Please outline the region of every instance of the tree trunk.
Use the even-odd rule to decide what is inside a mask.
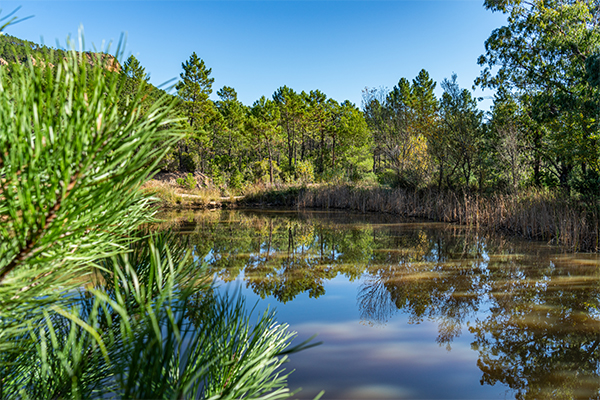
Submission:
[[[324,143],[325,139],[324,136],[324,131],[322,128],[320,132],[321,133],[320,138],[320,153],[319,172],[322,173],[323,173],[325,168],[324,165]]]
[[[336,147],[336,136],[334,132],[332,136],[333,137],[332,152],[332,164],[334,170],[336,166],[336,151],[335,153]]]
[[[272,156],[272,152],[271,147],[268,141],[267,140],[267,145],[269,157],[270,179],[270,183],[272,186],[274,182],[273,179],[273,169]]]

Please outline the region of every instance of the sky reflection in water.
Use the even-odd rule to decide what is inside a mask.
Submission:
[[[221,283],[221,290],[233,291],[240,286],[250,305],[258,301],[258,309],[276,306],[279,321],[288,323],[304,339],[317,332],[324,345],[292,356],[287,368],[297,370],[290,376],[290,386],[304,388],[297,397],[309,399],[322,389],[326,390],[325,399],[468,398],[589,398],[600,395],[600,372],[599,261],[596,255],[567,255],[545,244],[521,242],[492,236],[481,237],[465,228],[433,223],[399,223],[396,218],[332,212],[303,212],[223,211],[169,216],[163,227],[177,230],[190,241],[196,256],[206,260]]]

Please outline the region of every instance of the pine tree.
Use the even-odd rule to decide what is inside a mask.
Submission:
[[[213,125],[213,135],[212,139],[213,151],[219,156],[215,158],[215,166],[224,172],[225,171],[230,174],[230,180],[235,176],[240,174],[240,169],[247,165],[249,155],[247,139],[244,130],[244,125],[247,113],[246,107],[238,100],[236,91],[232,87],[225,86],[216,92],[220,99],[214,104],[218,113],[218,120]],[[233,182],[236,184],[230,186],[234,187],[239,185],[239,182]]]
[[[130,78],[138,82],[149,82],[150,76],[141,65],[141,64],[134,55],[130,55],[127,60],[123,64],[123,73]]]
[[[249,112],[249,115],[246,121],[246,129],[257,144],[257,149],[261,143],[267,148],[269,182],[272,186],[275,181],[275,168],[279,169],[274,160],[276,149],[283,141],[280,128],[278,125],[280,118],[279,109],[273,100],[268,99],[263,96],[260,99],[254,102]],[[259,176],[265,171],[260,171]],[[262,179],[262,175],[257,178]]]
[[[206,108],[209,100],[209,96],[212,92],[212,85],[214,82],[214,78],[210,78],[212,68],[207,68],[203,60],[198,58],[194,51],[187,62],[182,63],[183,72],[180,75],[181,80],[175,86],[178,96],[185,102],[189,125],[194,129],[201,125],[207,115]]]
[[[206,160],[210,158],[209,154],[209,123],[216,115],[213,102],[209,100],[209,96],[212,92],[212,85],[215,79],[210,77],[212,70],[206,67],[205,63],[194,52],[186,62],[182,63],[183,72],[179,75],[181,79],[175,86],[178,96],[182,102],[182,107],[187,118],[188,130],[186,137],[177,144],[179,163],[179,170],[184,171],[205,170]]]

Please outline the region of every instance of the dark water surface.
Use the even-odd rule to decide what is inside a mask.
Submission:
[[[303,387],[297,398],[311,398],[324,388],[324,399],[367,399],[600,398],[600,258],[589,254],[567,254],[550,245],[505,239],[499,236],[481,236],[463,227],[429,222],[403,222],[394,217],[336,212],[257,211],[248,210],[168,214],[162,228],[173,229],[188,238],[196,256],[205,260],[225,291],[240,288],[250,305],[258,302],[257,310],[276,307],[279,322],[288,323],[302,341],[316,333],[323,345],[291,356],[287,369],[295,369],[289,380],[291,389]]]

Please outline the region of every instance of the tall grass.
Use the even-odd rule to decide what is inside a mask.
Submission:
[[[346,184],[302,187],[286,185],[264,187],[254,186],[246,190],[244,199],[235,199],[242,204],[306,208],[343,209],[364,212],[382,212],[410,218],[419,218],[460,224],[487,231],[498,231],[532,240],[538,240],[562,246],[571,251],[600,251],[599,229],[600,225],[600,216],[598,212],[587,208],[570,197],[552,191],[534,190],[510,194],[496,194],[483,196],[476,193],[444,191],[433,189],[416,190],[406,189],[393,189],[377,186],[357,186]],[[153,191],[168,203],[168,195],[173,193],[171,189],[161,196],[155,186]],[[186,200],[173,196],[169,202]]]
[[[347,185],[310,188],[300,192],[298,196],[298,207],[331,208],[347,209],[363,212],[383,212],[404,216],[456,223],[490,231],[499,231],[534,240],[541,240],[560,245],[574,251],[599,251],[599,213],[587,209],[570,198],[553,192],[532,190],[524,193],[483,196],[476,194],[448,192],[429,189],[421,191],[375,187],[356,187]]]

